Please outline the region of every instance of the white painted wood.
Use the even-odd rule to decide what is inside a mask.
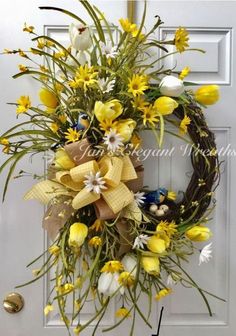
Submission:
[[[235,45],[233,31],[236,27],[236,21],[233,14],[236,10],[236,1],[166,1],[148,1],[147,26],[153,24],[156,13],[166,22],[158,34],[170,36],[178,26],[186,26],[191,34],[191,46],[196,47],[202,46],[208,51],[206,55],[192,53],[169,59],[165,65],[173,65],[178,61],[177,70],[184,65],[189,65],[194,70],[188,79],[202,83],[214,83],[222,85],[222,100],[206,112],[210,125],[215,132],[219,148],[226,147],[230,143],[232,148],[236,149],[236,124],[234,114],[235,73],[232,64]],[[224,156],[225,164],[221,184],[217,194],[218,206],[211,224],[214,234],[213,240],[215,248],[213,262],[198,269],[198,261],[194,257],[189,268],[195,277],[203,287],[227,299],[227,304],[211,300],[214,313],[213,317],[209,318],[205,308],[197,293],[186,289],[176,288],[175,294],[163,302],[166,308],[161,336],[192,336],[234,336],[236,309],[234,305],[235,289],[233,285],[236,279],[234,258],[235,252],[235,229],[232,203],[235,199],[232,186],[236,183],[236,157]],[[1,269],[0,292],[1,299],[8,292],[12,291],[15,285],[31,279],[31,271],[24,270],[27,263],[47,246],[47,240],[41,228],[41,219],[44,211],[39,205],[22,201],[22,196],[32,183],[30,179],[12,181],[5,204],[0,207],[0,261]],[[60,14],[37,10],[38,5],[54,5],[75,11],[77,5],[79,14],[84,17],[84,12],[75,0],[39,1],[24,0],[24,10],[21,2],[15,2],[13,9],[10,1],[1,6],[1,27],[0,48],[20,48],[25,49],[29,46],[27,34],[20,34],[24,22],[34,25],[38,32],[52,35],[67,44],[66,29],[71,20]],[[45,280],[19,290],[26,300],[24,311],[12,316],[2,310],[0,316],[0,334],[8,336],[65,336],[66,332],[56,311],[46,320],[42,312],[50,284]],[[191,169],[190,161],[182,156],[184,151],[183,144],[167,136],[164,148],[172,148],[173,144],[176,149],[171,157],[153,158],[145,162],[145,184],[155,187],[162,185],[178,190],[184,190],[188,182]],[[2,56],[0,60],[1,110],[4,112],[0,127],[1,131],[15,123],[15,109],[5,103],[14,101],[22,94],[29,94],[37,99],[37,86],[30,78],[14,81],[9,77],[17,71],[17,64],[26,62],[13,56]],[[98,0],[93,2],[103,10],[113,22],[126,15],[126,2],[122,0]],[[35,159],[32,165],[26,160],[18,167],[27,171],[38,172],[44,169],[43,159]],[[135,331],[135,336],[151,336],[152,332],[139,321]],[[104,325],[109,326],[114,323],[115,306],[112,306],[105,318]],[[128,321],[123,326],[112,332],[112,336],[127,335]],[[154,329],[157,322],[157,314],[161,305],[155,305],[153,311],[152,318]],[[154,147],[154,141],[150,135],[145,135],[145,147]],[[86,320],[92,312],[93,307],[89,307],[81,319]],[[142,12],[143,0],[138,2],[137,14]],[[93,326],[83,334],[87,336],[91,335]],[[5,176],[0,176],[1,189]],[[95,334],[99,336],[103,334],[101,329]],[[142,307],[147,303],[143,298]],[[1,154],[0,161],[4,162]]]

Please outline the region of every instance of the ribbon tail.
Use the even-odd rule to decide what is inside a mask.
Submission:
[[[48,180],[47,180],[40,182],[35,185],[28,191],[24,197],[24,200],[28,200],[33,199],[37,200],[43,204],[46,205],[54,198],[61,195],[70,195],[70,192],[62,185],[56,182]]]

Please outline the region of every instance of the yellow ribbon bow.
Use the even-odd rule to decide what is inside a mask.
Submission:
[[[56,181],[47,180],[38,183],[25,195],[24,199],[36,199],[40,201],[44,204],[48,204],[50,200],[59,195],[73,195],[72,207],[75,209],[79,209],[97,201],[101,198],[105,201],[114,214],[116,214],[133,201],[134,197],[133,194],[124,183],[138,178],[134,167],[128,155],[122,157],[114,157],[104,156],[99,161],[93,160],[86,162],[75,167],[68,171],[60,171],[56,173]],[[92,172],[94,174],[99,171],[105,182],[106,189],[97,194],[88,190],[85,186],[84,181],[86,175]],[[68,189],[73,190],[72,194]]]

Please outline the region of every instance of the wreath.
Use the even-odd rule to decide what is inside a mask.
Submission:
[[[17,54],[28,63],[19,65],[19,72],[13,78],[31,75],[41,86],[39,93],[40,103],[33,104],[28,95],[23,95],[14,103],[18,119],[24,114],[26,118],[1,135],[0,140],[7,158],[0,171],[9,166],[3,194],[4,200],[9,180],[13,175],[19,161],[27,155],[43,154],[47,163],[46,176],[31,175],[38,180],[26,194],[25,199],[36,199],[47,207],[42,223],[52,242],[46,251],[30,265],[42,258],[41,268],[32,270],[34,277],[29,283],[36,281],[46,274],[52,279],[53,287],[44,310],[45,316],[53,311],[57,301],[60,314],[69,332],[72,325],[76,335],[92,325],[94,335],[111,302],[116,298],[119,305],[116,316],[119,320],[105,331],[118,327],[124,319],[131,318],[129,335],[133,335],[137,315],[151,328],[149,320],[154,297],[157,301],[174,291],[175,284],[180,283],[198,289],[211,315],[211,309],[206,296],[218,297],[200,288],[184,268],[183,264],[194,253],[199,253],[199,264],[209,261],[212,252],[211,243],[199,250],[197,243],[210,239],[212,233],[207,224],[209,215],[215,204],[212,198],[219,181],[219,165],[214,135],[207,126],[203,110],[208,105],[216,103],[219,98],[219,88],[215,85],[207,85],[193,90],[188,87],[193,84],[185,80],[191,69],[185,67],[179,74],[173,69],[166,69],[159,64],[164,58],[176,53],[195,51],[189,48],[188,32],[182,26],[177,29],[173,40],[158,40],[154,34],[163,22],[156,15],[156,22],[149,32],[145,28],[146,3],[140,26],[125,19],[119,19],[120,28],[108,22],[104,14],[85,0],[79,2],[86,9],[96,30],[75,14],[63,9],[54,7],[40,7],[46,10],[54,10],[67,15],[77,22],[70,24],[69,31],[71,45],[64,46],[49,36],[38,36],[33,26],[25,25],[23,30],[32,36],[33,47],[29,50],[13,50],[5,49],[4,54]],[[176,197],[176,192],[163,185],[152,191],[143,185],[144,168],[138,154],[142,148],[141,133],[146,130],[157,139],[157,147],[161,147],[168,133],[182,139],[191,145],[191,159],[193,171],[187,189]],[[89,302],[95,307],[94,316],[87,322],[80,321],[80,313]],[[139,300],[142,293],[148,298],[149,310],[143,312]],[[165,54],[149,59],[154,50],[160,50]],[[168,50],[168,45],[174,45],[176,49],[172,54]],[[113,30],[118,32],[118,41],[114,40]],[[21,170],[16,177],[23,177],[26,173]],[[170,132],[168,125],[176,130]]]

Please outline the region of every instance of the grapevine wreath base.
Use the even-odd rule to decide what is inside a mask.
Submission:
[[[31,262],[30,266],[42,260],[42,265],[33,271],[34,278],[26,284],[36,281],[46,274],[51,281],[52,288],[44,310],[45,316],[54,311],[57,301],[61,318],[70,333],[73,324],[73,332],[77,335],[90,326],[94,335],[110,304],[115,299],[119,306],[116,312],[117,321],[114,326],[104,327],[104,332],[119,326],[127,318],[131,318],[129,335],[134,335],[136,316],[140,317],[151,328],[149,320],[152,309],[153,299],[159,300],[172,292],[176,283],[197,289],[204,300],[211,316],[211,310],[206,295],[220,298],[200,288],[184,268],[184,264],[192,253],[199,253],[199,264],[209,261],[211,254],[211,243],[199,250],[198,243],[210,239],[211,231],[206,225],[214,205],[212,198],[219,181],[219,165],[214,135],[208,128],[203,110],[208,105],[214,104],[219,99],[219,88],[214,84],[191,90],[185,78],[191,70],[186,66],[179,74],[173,69],[164,69],[161,63],[164,58],[177,53],[197,51],[189,48],[186,28],[179,27],[172,40],[158,40],[154,32],[163,24],[157,15],[155,24],[149,32],[145,27],[146,3],[142,20],[139,26],[126,19],[119,19],[120,28],[108,22],[104,14],[85,0],[79,2],[86,9],[93,23],[87,23],[75,14],[61,8],[45,7],[40,9],[53,10],[68,15],[74,20],[69,29],[71,45],[65,47],[51,37],[37,35],[34,27],[26,24],[22,30],[32,36],[33,47],[28,50],[13,50],[5,49],[4,54],[17,54],[28,64],[19,64],[19,72],[14,78],[29,75],[42,85],[39,94],[40,104],[33,104],[28,95],[23,95],[15,102],[18,123],[0,136],[0,141],[7,158],[0,171],[9,166],[7,179],[3,193],[5,198],[8,183],[14,173],[17,164],[24,156],[45,153],[48,164],[45,177],[32,174],[38,181],[25,195],[25,200],[36,199],[47,207],[42,223],[51,241],[50,247],[38,258]],[[132,150],[142,147],[141,134],[146,129],[157,139],[157,146],[161,147],[167,134],[180,138],[192,146],[191,160],[193,170],[187,190],[176,200],[176,193],[165,186],[156,186],[156,190],[150,190],[143,185],[144,168],[138,156],[132,154]],[[94,316],[88,321],[82,320],[81,313],[87,303],[95,308]],[[140,302],[141,293],[150,305],[148,311],[143,311]],[[163,56],[150,57],[155,50],[163,52]],[[114,41],[113,32],[114,28],[118,34],[118,41]],[[168,45],[174,45],[176,50],[168,52]],[[26,172],[20,171],[18,177],[29,176]],[[174,131],[169,131],[169,125],[174,126]]]

